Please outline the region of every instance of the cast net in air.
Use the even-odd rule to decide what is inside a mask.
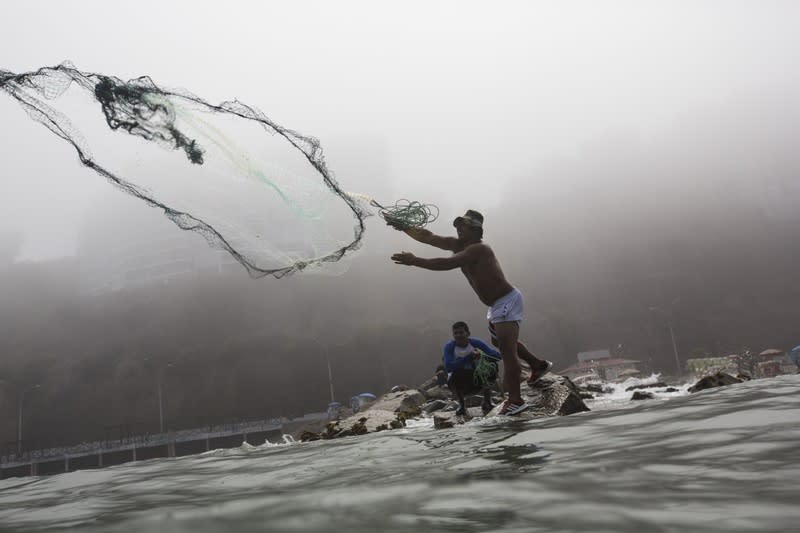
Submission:
[[[115,186],[157,208],[182,229],[198,232],[210,243],[225,250],[254,277],[270,275],[279,278],[314,265],[335,262],[360,245],[369,213],[367,205],[342,189],[326,166],[319,140],[280,126],[254,107],[235,100],[212,104],[187,91],[163,88],[147,76],[125,81],[114,76],[80,71],[68,63],[19,74],[0,70],[0,88],[18,101],[32,118],[74,147],[81,163],[111,181]]]

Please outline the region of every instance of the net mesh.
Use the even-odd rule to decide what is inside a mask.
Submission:
[[[278,125],[256,108],[235,100],[212,104],[187,91],[162,87],[146,76],[127,81],[111,76],[80,71],[68,62],[21,74],[0,70],[0,88],[20,103],[30,117],[73,146],[82,164],[90,168],[124,191],[159,209],[180,228],[202,234],[209,243],[226,251],[254,277],[270,275],[279,278],[311,266],[338,261],[361,244],[369,211],[366,204],[343,190],[327,167],[319,141]]]

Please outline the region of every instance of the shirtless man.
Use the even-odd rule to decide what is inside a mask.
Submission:
[[[506,280],[498,261],[491,248],[483,242],[483,216],[476,211],[468,210],[464,216],[458,217],[453,221],[458,237],[443,237],[421,228],[402,229],[415,240],[454,253],[450,257],[426,259],[417,257],[408,251],[392,255],[391,259],[397,264],[414,266],[430,270],[442,271],[460,268],[480,300],[489,307],[487,318],[504,363],[504,388],[509,396],[498,414],[513,415],[524,411],[528,406],[522,399],[520,387],[521,367],[517,357],[521,357],[530,365],[533,381],[548,371],[553,363],[535,358],[519,341],[519,327],[523,314],[523,298],[521,293]]]

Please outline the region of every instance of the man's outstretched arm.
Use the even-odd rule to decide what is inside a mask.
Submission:
[[[419,242],[445,250],[451,251],[455,251],[458,245],[458,239],[454,237],[446,237],[437,235],[426,229],[415,227],[402,229],[396,227],[394,228],[402,231]]]
[[[440,271],[456,269],[467,265],[477,261],[483,250],[480,245],[473,245],[447,258],[431,258],[429,259],[417,257],[413,254],[409,252],[403,252],[392,255],[391,258],[396,264],[414,266],[430,270]]]

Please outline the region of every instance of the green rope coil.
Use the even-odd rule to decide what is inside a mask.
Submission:
[[[399,229],[420,228],[436,220],[439,214],[439,209],[435,205],[429,204],[423,204],[419,202],[402,199],[396,202],[393,206],[383,206],[372,199],[371,204],[379,209],[379,215],[390,225]]]
[[[493,384],[496,378],[497,370],[496,360],[489,357],[479,349],[480,357],[476,360],[476,364],[473,375],[475,384],[485,387]]]

